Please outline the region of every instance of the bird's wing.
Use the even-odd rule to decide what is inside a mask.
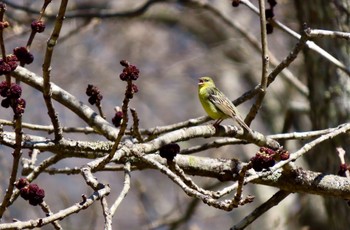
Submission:
[[[234,117],[237,116],[237,112],[236,109],[230,100],[220,91],[216,88],[211,88],[209,91],[209,95],[208,99],[215,105],[218,110],[230,117]]]
[[[209,96],[208,98],[216,107],[219,110],[223,113],[230,117],[234,119],[243,127],[250,132],[251,129],[250,129],[239,114],[236,107],[233,104],[221,91],[216,88],[211,88],[209,92]]]

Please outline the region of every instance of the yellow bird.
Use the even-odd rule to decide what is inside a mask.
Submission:
[[[223,120],[227,118],[231,118],[237,121],[241,127],[245,129],[249,132],[251,132],[251,130],[245,122],[244,122],[237,109],[233,104],[220,90],[216,88],[214,81],[209,77],[206,76],[199,78],[198,89],[198,95],[201,103],[203,107],[206,112],[212,119],[217,120],[213,125],[219,125]]]

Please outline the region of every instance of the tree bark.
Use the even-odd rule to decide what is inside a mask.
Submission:
[[[350,77],[319,55],[310,50],[304,49],[305,67],[305,71],[310,92],[309,96],[310,106],[310,118],[313,130],[336,126],[339,124],[349,121],[350,113]],[[312,1],[306,1],[296,0],[295,4],[299,21],[302,29],[304,24],[313,29],[323,29],[345,31],[349,32],[350,18],[350,3],[346,0],[336,0],[332,1],[324,0],[318,1],[317,4]],[[323,144],[314,150],[307,158],[309,166],[312,170],[335,174],[339,171],[340,161],[337,155],[336,147],[341,147],[345,149],[348,157],[350,153],[350,138],[345,135],[341,137]],[[328,218],[326,229],[346,229],[350,224],[350,208],[346,201],[337,199],[324,198],[324,203]],[[347,66],[350,67],[350,50],[349,41],[342,39],[319,38],[314,40],[319,45]],[[347,163],[350,163],[349,157],[347,158]],[[316,216],[317,213],[310,213]],[[306,222],[303,224],[310,224]]]

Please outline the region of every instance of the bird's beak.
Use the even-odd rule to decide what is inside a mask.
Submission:
[[[203,85],[204,81],[203,83],[203,80],[199,79],[198,85]]]

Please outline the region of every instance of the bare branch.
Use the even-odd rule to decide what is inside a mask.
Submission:
[[[268,200],[257,208],[251,213],[248,215],[237,224],[233,226],[230,230],[240,230],[244,229],[250,224],[253,222],[263,214],[273,207],[277,205],[283,200],[291,193],[281,190],[276,193]]]

